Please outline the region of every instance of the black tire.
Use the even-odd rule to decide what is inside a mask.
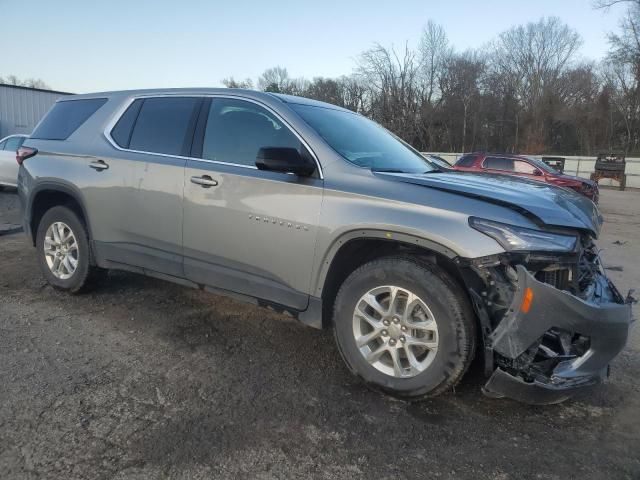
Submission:
[[[473,360],[476,346],[476,321],[468,298],[456,282],[438,266],[423,260],[409,257],[387,257],[372,261],[358,268],[345,280],[336,297],[333,317],[335,338],[340,352],[348,368],[371,388],[407,400],[419,400],[438,395],[454,387],[462,377]],[[358,301],[366,292],[383,285],[394,285],[411,291],[421,298],[432,312],[438,328],[439,345],[433,361],[420,373],[410,378],[401,378],[383,373],[370,364],[357,347],[353,329],[353,315]]]
[[[91,265],[92,256],[87,228],[84,223],[72,209],[62,206],[55,206],[48,210],[41,219],[37,229],[36,244],[38,262],[48,283],[57,289],[74,293],[78,293],[83,291],[93,284],[93,280],[102,275],[104,271]],[[77,241],[78,249],[77,267],[71,276],[65,280],[55,276],[48,265],[44,251],[45,236],[49,227],[56,222],[62,222],[70,228]]]

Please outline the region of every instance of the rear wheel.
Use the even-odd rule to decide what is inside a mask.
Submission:
[[[437,395],[454,386],[460,379],[472,361],[475,348],[475,321],[468,300],[458,285],[436,265],[406,257],[388,257],[365,264],[350,275],[339,290],[334,309],[334,332],[339,349],[349,369],[373,388],[403,398],[415,400]]]
[[[81,291],[88,285],[90,279],[100,270],[90,265],[91,254],[87,228],[74,211],[66,207],[56,206],[47,211],[43,216],[38,226],[36,240],[37,255],[41,269],[47,281],[55,288],[75,293]]]

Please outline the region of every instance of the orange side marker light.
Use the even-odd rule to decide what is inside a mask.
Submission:
[[[532,289],[528,287],[525,291],[522,303],[520,308],[523,313],[528,313],[531,307],[534,295]]]

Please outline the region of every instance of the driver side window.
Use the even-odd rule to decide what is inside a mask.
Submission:
[[[241,100],[221,98],[214,98],[211,104],[204,136],[202,158],[226,163],[250,166],[255,166],[256,155],[261,147],[278,147],[293,148],[302,153],[303,148],[299,139],[274,115],[267,110],[251,102]]]

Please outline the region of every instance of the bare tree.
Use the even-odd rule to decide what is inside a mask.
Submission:
[[[630,4],[628,3],[640,5],[640,0],[595,0],[593,3],[594,8],[601,9],[608,9],[613,6],[619,4]]]
[[[370,115],[398,135],[410,141],[416,136],[417,130],[418,92],[419,63],[416,59],[416,53],[406,45],[403,52],[399,53],[393,48],[389,49],[377,44],[372,48],[362,53],[358,62],[358,73],[369,87]]]
[[[624,123],[626,132],[625,145],[626,152],[632,149],[637,149],[640,143],[640,98],[640,0],[633,0],[625,3],[629,4],[626,12],[620,23],[620,32],[609,34],[610,49],[604,69],[604,76],[613,93],[612,98],[614,104]]]
[[[425,99],[427,103],[431,104],[437,91],[444,68],[446,62],[452,53],[452,49],[449,45],[446,33],[443,27],[429,20],[422,33],[419,46],[421,67],[423,72],[424,78]]]
[[[246,80],[240,81],[236,81],[233,77],[229,77],[222,80],[222,83],[228,88],[236,88],[249,89],[253,89],[253,81],[249,78],[244,79]]]
[[[285,93],[289,91],[291,82],[287,69],[279,66],[278,66],[265,70],[258,80],[258,87],[260,90],[278,93]]]
[[[455,142],[458,150],[465,152],[468,146],[467,140],[468,126],[471,111],[474,107],[478,110],[478,101],[480,97],[480,83],[484,68],[484,62],[476,52],[469,51],[459,55],[453,55],[448,59],[445,71],[441,80],[441,86],[443,103],[454,116],[449,115],[448,122],[454,132],[458,124],[457,129],[460,133],[460,143]]]
[[[31,78],[23,80],[14,75],[8,75],[6,78],[0,77],[0,84],[5,84],[19,86],[23,86],[31,88],[46,89],[51,89],[43,80],[39,79],[35,79]]]
[[[520,110],[515,114],[516,131],[519,132],[522,112],[528,114],[531,126],[527,143],[528,148],[539,148],[544,144],[542,118],[540,112],[541,100],[558,88],[558,81],[570,65],[581,43],[579,35],[556,17],[542,19],[537,22],[514,27],[502,33],[494,44],[493,66],[495,73],[503,79],[504,89],[514,93],[520,105]],[[519,149],[519,136],[517,132],[515,150]]]

